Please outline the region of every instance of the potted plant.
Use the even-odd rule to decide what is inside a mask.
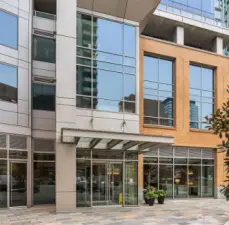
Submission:
[[[154,192],[158,195],[158,203],[160,204],[164,204],[164,202],[166,194],[165,190],[161,189],[162,190],[158,190]]]
[[[155,198],[159,198],[158,197],[157,193],[156,195],[154,191],[150,191],[146,193],[146,196],[149,206],[153,206],[155,201]]]
[[[144,191],[143,189],[143,195],[145,202],[145,204],[148,204],[148,200],[146,196],[146,195],[148,191],[146,188]]]
[[[151,186],[146,186],[148,187],[144,190],[143,191],[143,196],[146,204],[148,204],[148,198],[146,196],[147,193],[151,191],[153,192],[157,189],[155,187]]]
[[[225,197],[228,202],[229,200],[229,184],[228,185],[224,185],[220,186],[223,188],[219,191],[223,194],[224,194]]]

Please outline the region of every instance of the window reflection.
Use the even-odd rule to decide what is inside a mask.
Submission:
[[[8,101],[14,103],[18,102],[17,101],[17,67],[8,65],[6,64],[1,64],[0,62],[0,100]]]
[[[0,44],[16,49],[18,48],[18,18],[17,16],[0,10],[0,28],[1,26],[0,33]]]
[[[33,39],[33,59],[39,61],[51,63],[55,63],[56,61],[56,44],[55,39],[42,37],[40,36],[34,36]]]
[[[206,129],[207,124],[204,122],[206,122],[205,117],[212,114],[214,110],[214,73],[213,69],[206,68],[199,66],[190,65],[190,126],[191,128],[200,129]]]
[[[85,15],[78,13],[78,24],[77,28],[80,35],[77,39],[77,107],[116,112],[120,112],[135,113],[136,79],[136,27],[108,20]]]
[[[177,147],[172,148],[174,149],[170,149],[170,153],[167,152],[165,148],[158,149],[159,156],[155,158],[155,152],[151,152],[147,153],[144,157],[144,189],[148,186],[153,186],[157,188],[166,190],[168,197],[183,198],[191,197],[195,198],[202,197],[214,197],[214,158],[213,149],[208,149]],[[185,151],[187,153],[185,158],[181,158],[180,154]],[[165,158],[165,152],[168,155]]]
[[[93,81],[96,82],[96,92],[93,92],[93,93],[95,97],[108,99],[115,100],[119,100],[119,102],[122,98],[122,74],[120,73],[112,72],[101,70],[94,70],[94,74],[97,74],[96,80]]]
[[[187,10],[187,11],[195,13],[200,15],[209,17],[214,18],[214,4],[213,0],[162,0],[161,2],[175,7],[179,9]]]
[[[173,61],[169,60],[162,59],[149,56],[145,56],[144,59],[144,117],[145,115],[144,122],[146,124],[152,124],[166,126],[173,126],[173,67]]]
[[[40,110],[55,111],[55,87],[56,86],[43,84],[35,83],[33,85],[33,109]]]
[[[55,204],[55,162],[34,162],[34,204]]]

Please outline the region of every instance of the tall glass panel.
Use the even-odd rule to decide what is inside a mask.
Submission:
[[[189,165],[188,170],[188,181],[189,193],[189,197],[201,197],[201,166],[197,166]]]
[[[96,205],[106,205],[108,201],[107,193],[108,183],[108,177],[107,175],[109,171],[106,170],[106,164],[101,162],[102,163],[94,163],[93,161],[92,180],[92,187],[93,203],[94,207]]]
[[[168,197],[172,197],[173,195],[173,166],[169,165],[160,165],[159,168],[159,189],[162,189],[166,191]]]
[[[202,197],[213,197],[214,195],[214,167],[212,166],[202,166]]]
[[[137,205],[138,203],[138,163],[137,161],[127,162],[129,161],[125,162],[125,205]]]
[[[91,162],[90,160],[81,159],[77,159],[76,172],[76,203],[77,207],[90,207],[91,205]],[[93,183],[93,187],[94,189],[94,185]]]
[[[6,208],[7,206],[7,161],[5,160],[0,160],[0,208]]]
[[[174,168],[174,197],[177,198],[187,198],[187,166],[185,165],[175,165]]]
[[[16,162],[10,162],[10,191],[9,196],[10,194],[10,207],[19,206],[24,206],[26,205],[27,195],[27,165],[26,163]]]
[[[173,64],[172,60],[167,60],[150,56],[145,55],[144,58],[144,124],[160,125],[165,126],[173,126],[173,68]]]
[[[148,188],[146,187],[151,186],[157,188],[158,188],[158,166],[156,163],[155,165],[151,164],[144,164],[144,188]]]
[[[34,194],[33,199],[34,197],[34,204],[55,204],[55,190],[56,192],[55,185],[55,162],[34,162],[34,189]]]
[[[0,10],[0,44],[3,45],[16,49],[18,48],[18,18],[17,16],[7,12]]]
[[[199,66],[194,65],[190,65],[190,126],[191,128],[200,129],[206,129],[206,122],[205,117],[212,114],[214,110],[214,70],[212,69],[206,68]]]
[[[111,205],[122,205],[123,183],[123,167],[122,163],[109,163],[108,166],[107,177],[108,175],[108,204]]]

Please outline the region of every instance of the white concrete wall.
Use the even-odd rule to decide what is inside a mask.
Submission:
[[[18,16],[18,49],[14,49],[4,46],[0,45],[0,62],[9,64],[18,67],[18,103],[16,104],[8,102],[0,101],[0,132],[7,132],[12,133],[25,134],[30,135],[31,131],[30,126],[31,128],[30,117],[31,113],[30,106],[31,97],[30,96],[31,90],[30,86],[31,82],[31,76],[30,71],[31,67],[31,56],[30,51],[31,31],[31,15],[32,11],[31,8],[32,0],[0,0],[0,9]]]

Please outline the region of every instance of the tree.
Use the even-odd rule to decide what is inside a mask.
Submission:
[[[214,132],[214,134],[218,135],[222,141],[222,142],[218,147],[218,152],[225,153],[226,151],[226,157],[224,158],[224,162],[226,169],[225,168],[226,176],[226,181],[225,179],[226,185],[222,185],[221,194],[222,192],[228,201],[229,199],[229,100],[226,101],[228,102],[224,103],[223,103],[222,107],[210,116],[206,116],[205,119],[206,119],[208,124],[209,124],[208,129]],[[229,89],[227,91],[229,94]]]

